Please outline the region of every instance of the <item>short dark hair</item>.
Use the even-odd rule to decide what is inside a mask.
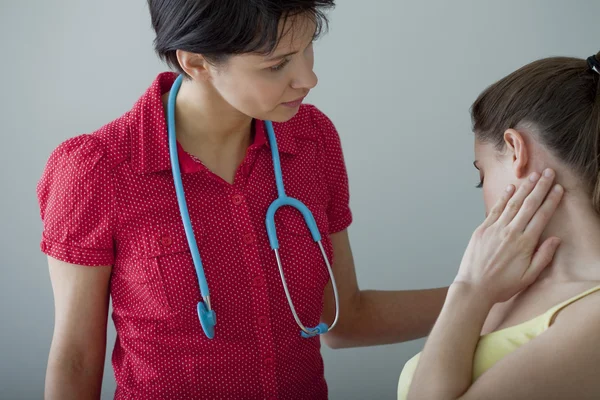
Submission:
[[[306,15],[316,23],[316,38],[327,28],[327,18],[324,11],[335,6],[335,0],[148,0],[149,11],[156,36],[154,43],[155,50],[161,59],[183,74],[176,56],[176,50],[181,50],[201,54],[211,63],[223,62],[228,56],[247,53],[270,54],[277,46],[282,36],[293,28],[293,16]],[[285,29],[282,35],[280,31],[281,21]]]
[[[504,147],[504,133],[506,129],[531,129],[550,152],[577,173],[590,191],[594,208],[600,213],[600,73],[584,59],[565,57],[553,57],[535,61],[517,70],[486,89],[475,102],[471,109],[473,127],[476,137],[484,142],[493,143],[499,150]],[[589,60],[600,62],[600,52]]]

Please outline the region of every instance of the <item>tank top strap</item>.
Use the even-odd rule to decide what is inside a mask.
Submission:
[[[569,305],[595,292],[600,290],[600,285],[589,289],[561,303],[553,307],[546,312],[544,320],[546,330],[550,326],[553,320],[557,313]]]

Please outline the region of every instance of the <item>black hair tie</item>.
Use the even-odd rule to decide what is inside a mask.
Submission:
[[[588,65],[591,70],[599,74],[600,76],[600,60],[595,56],[597,55],[593,55],[589,57],[588,56],[587,61]]]

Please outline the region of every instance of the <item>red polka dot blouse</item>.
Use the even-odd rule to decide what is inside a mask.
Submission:
[[[266,209],[277,196],[270,149],[262,121],[255,121],[255,137],[231,185],[214,174],[179,147],[179,156],[187,202],[211,294],[211,304],[217,315],[214,340],[206,339],[199,322],[195,306],[201,300],[197,279],[178,208],[169,159],[166,123],[161,96],[168,92],[177,75],[163,72],[129,112],[93,133],[73,137],[57,147],[51,155],[37,189],[43,225],[41,250],[50,256],[66,262],[88,266],[113,266],[110,287],[117,338],[112,358],[117,387],[115,399],[327,399],[319,337],[303,339],[288,307],[274,253],[270,248],[265,227]],[[295,117],[284,123],[274,123],[287,194],[304,202],[313,213],[331,262],[332,250],[329,234],[347,229],[351,222],[348,182],[339,136],[330,120],[314,106],[303,105]],[[295,209],[283,208],[275,214],[284,272],[298,314],[305,326],[317,326],[322,310],[322,295],[329,276],[318,246],[313,241],[301,215]]]

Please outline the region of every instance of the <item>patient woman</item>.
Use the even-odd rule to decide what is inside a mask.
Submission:
[[[522,281],[505,271],[494,276],[494,259],[469,270],[473,263],[463,262],[449,291],[442,312],[429,337],[422,354],[411,359],[405,366],[399,381],[398,399],[439,400],[471,399],[506,400],[600,399],[600,53],[585,60],[573,58],[549,58],[536,61],[519,69],[490,87],[478,97],[472,108],[475,139],[475,166],[479,171],[486,211],[501,197],[507,185],[526,186],[529,173],[547,165],[556,171],[556,182],[564,187],[564,195],[541,238],[560,238],[561,242],[549,266],[540,272],[524,271]],[[505,253],[498,247],[498,260]],[[471,256],[468,247],[464,259]]]

